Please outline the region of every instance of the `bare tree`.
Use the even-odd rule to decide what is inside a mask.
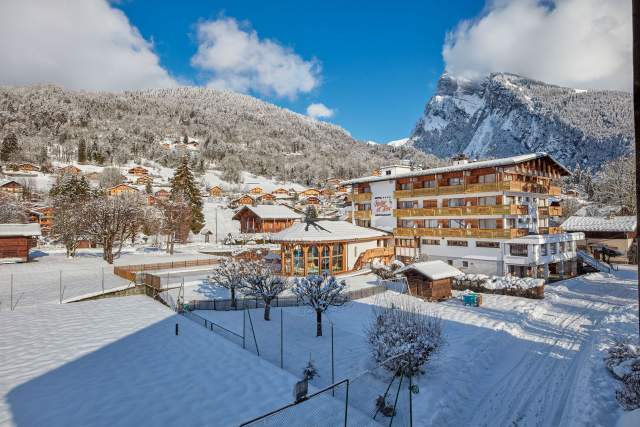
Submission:
[[[281,293],[288,288],[288,284],[285,278],[274,274],[273,270],[268,266],[261,262],[250,262],[245,264],[247,271],[245,278],[243,280],[243,286],[242,290],[245,295],[257,297],[261,298],[265,304],[264,311],[264,320],[270,321],[270,310],[271,302]]]
[[[248,271],[243,264],[232,259],[227,259],[223,261],[213,269],[213,278],[216,284],[229,290],[231,297],[231,307],[237,308],[236,292],[243,287],[245,278],[246,278]]]
[[[113,263],[114,258],[120,255],[124,243],[138,232],[138,219],[142,212],[142,201],[138,195],[131,195],[123,194],[118,196],[96,198],[87,204],[84,213],[84,218],[87,218],[87,233],[97,242],[103,246],[103,257],[109,264]],[[114,253],[114,248],[117,243],[117,248]]]
[[[292,291],[296,296],[302,300],[304,304],[312,308],[316,314],[316,324],[317,322],[316,336],[322,336],[322,315],[330,306],[340,306],[346,303],[348,300],[343,293],[347,285],[344,280],[338,281],[334,276],[330,276],[308,275],[310,276],[295,279],[294,285]]]
[[[158,207],[162,214],[161,232],[167,236],[167,251],[170,255],[174,253],[174,245],[176,241],[184,241],[189,231],[189,227],[191,220],[191,206],[184,198],[176,198],[158,202]]]
[[[119,168],[112,167],[104,168],[99,177],[99,185],[103,188],[109,188],[117,185],[122,182],[122,174]]]
[[[5,195],[0,193],[0,223],[27,223],[28,219],[26,213],[26,208],[21,201],[11,196]]]

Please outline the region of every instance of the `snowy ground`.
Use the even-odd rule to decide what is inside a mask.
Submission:
[[[432,312],[442,318],[448,343],[429,365],[428,373],[418,380],[421,392],[413,397],[414,423],[418,425],[576,425],[614,425],[622,413],[614,398],[616,384],[604,368],[603,359],[607,347],[616,336],[635,336],[637,325],[637,274],[630,267],[623,267],[613,275],[596,273],[547,286],[544,301],[496,295],[484,295],[484,306],[478,308],[466,307],[457,299],[441,303],[425,303]],[[363,331],[370,318],[372,304],[390,304],[393,299],[410,297],[390,292],[353,302],[348,306],[333,310],[326,317],[333,321],[336,338],[335,357],[339,360],[336,379],[357,377],[358,373],[371,367]],[[322,373],[317,382],[321,385],[330,380],[330,354],[326,328],[324,338],[315,338],[313,316],[305,307],[282,309],[284,326],[284,363],[286,369],[296,373],[311,355]],[[252,316],[257,342],[263,357],[279,365],[280,359],[279,310],[274,310],[272,323],[261,320],[261,310],[252,310]],[[198,314],[238,333],[242,333],[242,312],[199,311]]]
[[[144,295],[60,305],[45,304],[17,311],[0,313],[0,426],[164,426],[187,425],[194,426],[235,425],[291,402],[293,384],[299,379],[180,316]],[[323,400],[326,407],[340,418],[345,406],[337,399],[324,395]],[[366,420],[354,410],[350,412],[353,420],[365,426]],[[179,323],[179,336],[175,335],[175,323]]]

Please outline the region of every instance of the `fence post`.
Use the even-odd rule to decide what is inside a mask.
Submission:
[[[243,349],[245,349],[245,338],[246,332],[245,334],[246,328],[246,307],[243,311],[243,331],[242,335]],[[215,305],[215,301],[214,299],[214,303]]]
[[[14,308],[13,303],[13,273],[11,274],[10,289],[10,308],[12,312]]]
[[[282,370],[283,368],[283,310],[281,307],[280,326],[280,357],[281,361],[280,366]]]
[[[412,377],[412,372],[411,357],[409,367],[410,370],[409,375],[409,427],[413,427],[412,410],[412,394],[413,390]]]
[[[346,387],[345,406],[345,414],[344,427],[347,427],[348,423],[348,414],[349,390],[349,379],[347,379],[346,382]]]
[[[62,271],[60,270],[59,274],[59,278],[60,300],[60,304],[62,304]]]
[[[105,290],[104,289],[104,267],[102,267],[102,278],[101,282],[102,286],[102,292],[104,295]]]
[[[333,322],[330,322],[331,328],[331,383],[335,385],[335,373],[334,354],[334,333]],[[334,389],[332,389],[332,396],[334,393]]]

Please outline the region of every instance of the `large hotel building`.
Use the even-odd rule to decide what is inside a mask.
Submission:
[[[352,187],[352,220],[354,224],[393,232],[396,258],[407,261],[416,258],[440,259],[468,273],[537,277],[546,279],[568,277],[577,274],[576,241],[582,238],[582,233],[563,233],[557,225],[557,219],[562,213],[558,200],[561,189],[552,182],[570,172],[546,153],[534,153],[512,157],[483,161],[458,160],[451,166],[416,171],[406,166],[391,166],[380,169],[375,175],[343,182]]]

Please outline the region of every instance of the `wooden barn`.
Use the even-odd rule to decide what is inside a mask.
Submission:
[[[128,170],[128,173],[135,176],[141,176],[148,175],[149,171],[145,168],[140,166],[136,166]]]
[[[301,220],[301,215],[284,206],[278,205],[258,205],[256,206],[244,206],[234,215],[233,219],[240,221],[240,229],[241,233],[273,233],[281,231],[291,226],[296,222]]]
[[[36,245],[36,238],[41,236],[41,232],[40,225],[36,223],[31,223],[27,224],[0,224],[0,262],[29,262],[29,250]]]
[[[450,298],[453,278],[464,273],[454,267],[440,260],[435,261],[421,262],[408,265],[398,270],[398,273],[404,274],[407,279],[409,290],[411,295],[429,300],[442,300]]]
[[[126,184],[119,184],[117,185],[112,187],[108,189],[107,190],[107,194],[110,196],[115,196],[127,193],[131,194],[135,194],[139,192],[140,191],[136,188]]]
[[[222,188],[218,186],[213,186],[209,191],[209,196],[214,197],[222,197],[224,194],[224,192]]]

